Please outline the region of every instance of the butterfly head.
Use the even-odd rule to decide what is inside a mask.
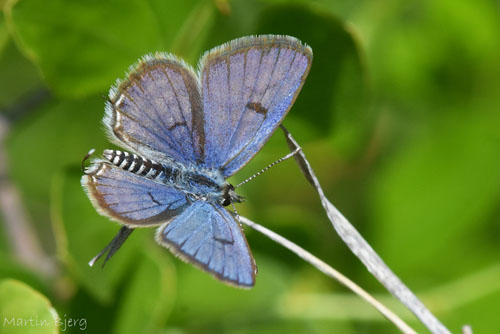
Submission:
[[[244,201],[244,197],[241,196],[237,194],[233,185],[228,183],[225,183],[223,187],[223,192],[221,200],[221,205],[226,206],[230,205],[232,203],[240,203]]]

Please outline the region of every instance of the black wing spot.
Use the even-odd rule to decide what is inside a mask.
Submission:
[[[214,240],[223,244],[234,244],[234,241],[230,241],[226,239],[222,239],[217,237],[213,237]]]
[[[266,115],[268,111],[266,108],[264,108],[260,102],[249,102],[246,106],[247,108],[252,110],[260,114]]]

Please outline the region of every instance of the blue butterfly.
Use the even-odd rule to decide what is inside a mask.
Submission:
[[[155,239],[182,259],[208,272],[221,281],[241,287],[251,287],[255,285],[256,266],[245,237],[239,224],[224,207],[232,203],[239,203],[243,199],[226,180],[247,164],[262,147],[282,121],[299,93],[311,66],[312,50],[293,37],[271,35],[238,38],[205,53],[199,62],[197,71],[172,54],[160,53],[145,56],[131,67],[125,80],[117,82],[110,90],[103,121],[111,141],[128,151],[105,150],[102,158],[93,160],[80,181],[92,203],[99,213],[123,225],[126,237],[132,229],[159,225]],[[116,243],[107,258],[120,246],[123,241]]]

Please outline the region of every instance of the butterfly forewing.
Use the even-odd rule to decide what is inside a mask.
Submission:
[[[196,201],[181,214],[169,223],[159,228],[157,234],[157,241],[171,250],[174,254],[208,272],[221,280],[231,284],[243,287],[252,287],[255,283],[255,268],[254,260],[240,226],[228,212],[221,205],[202,201]]]
[[[220,169],[225,177],[231,176],[248,162],[262,147],[281,122],[290,108],[301,88],[308,73],[312,59],[312,50],[294,38],[286,36],[260,36],[241,38],[209,51],[200,62],[200,71],[205,127],[205,165],[209,168]]]
[[[163,161],[170,161],[174,160],[188,165],[200,162],[204,155],[203,115],[197,77],[190,67],[173,56],[159,53],[154,56],[144,57],[130,72],[126,80],[117,84],[110,92],[104,122],[111,138],[119,145],[148,158]]]
[[[139,227],[159,225],[168,221],[182,212],[188,205],[186,195],[172,186],[168,186],[140,176],[115,166],[105,161],[95,161],[87,170],[81,181],[83,186],[96,209],[102,214],[129,227]]]

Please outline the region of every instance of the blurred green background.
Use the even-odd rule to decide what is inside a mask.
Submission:
[[[56,333],[53,325],[5,326],[4,318],[50,319],[55,309],[62,321],[60,333],[397,333],[397,329],[359,298],[255,231],[245,230],[260,271],[255,289],[244,291],[229,287],[180,261],[153,241],[154,230],[137,230],[104,269],[88,267],[87,262],[114,236],[119,227],[96,213],[80,187],[80,161],[90,148],[109,148],[101,123],[107,90],[139,56],[156,50],[173,52],[195,65],[201,52],[234,38],[252,34],[291,34],[311,46],[314,52],[313,66],[302,91],[284,123],[302,146],[329,198],[359,230],[393,270],[455,334],[466,323],[478,333],[500,332],[500,109],[500,36],[499,3],[493,0],[463,1],[443,0],[381,1],[193,0],[173,1],[151,0],[22,0],[1,2],[0,39],[0,333]],[[318,197],[292,161],[287,161],[246,185],[239,192],[249,200],[238,207],[239,213],[270,228],[311,251],[375,295],[420,332],[427,330],[379,285],[338,238],[322,210]],[[254,160],[231,180],[237,183],[288,152],[282,133],[278,131]]]

